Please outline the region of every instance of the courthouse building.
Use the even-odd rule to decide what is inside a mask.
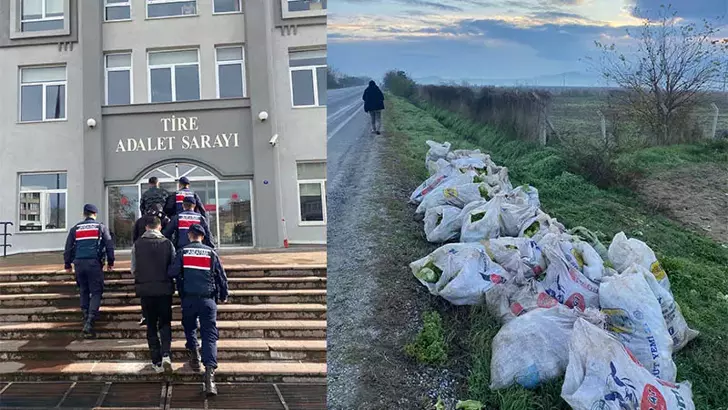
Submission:
[[[119,249],[130,248],[133,221],[140,216],[139,201],[150,176],[157,176],[165,189],[175,190],[177,179],[185,175],[204,203],[210,218],[211,230],[221,247],[282,247],[286,238],[292,244],[323,244],[326,239],[326,0],[1,0],[0,11],[0,221],[12,221],[9,253],[62,250],[67,230],[80,219],[83,203],[95,203],[100,209],[99,219],[108,224]]]

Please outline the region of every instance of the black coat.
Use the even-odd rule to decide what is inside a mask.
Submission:
[[[365,112],[381,110],[385,110],[384,100],[384,96],[382,92],[377,85],[369,85],[365,91],[362,98],[364,102],[364,108]]]
[[[135,280],[135,289],[137,297],[166,296],[174,294],[174,285],[172,279],[166,275],[170,265],[175,261],[175,249],[171,242],[158,232],[156,233],[146,233],[134,243],[132,250],[132,270]]]
[[[165,228],[170,221],[170,219],[163,212],[149,211],[144,215],[136,221],[133,230],[133,243],[137,241],[146,231],[146,227],[145,216],[150,215],[156,216],[160,218],[161,224],[161,231]]]

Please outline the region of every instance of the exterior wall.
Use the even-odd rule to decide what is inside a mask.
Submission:
[[[155,165],[176,160],[196,163],[204,166],[221,178],[252,178],[255,241],[257,247],[281,247],[284,239],[281,218],[286,218],[289,239],[293,243],[325,243],[325,226],[299,226],[296,169],[296,161],[309,160],[326,161],[325,108],[292,109],[288,57],[289,49],[326,47],[325,17],[281,18],[281,5],[278,1],[242,0],[244,13],[212,15],[212,0],[198,0],[198,16],[146,20],[145,0],[132,0],[132,21],[103,23],[103,1],[84,1],[81,8],[76,0],[68,0],[70,33],[43,38],[12,38],[11,3],[0,1],[0,77],[5,85],[0,88],[0,175],[5,182],[0,187],[0,203],[0,221],[13,221],[10,253],[62,249],[66,232],[19,233],[18,173],[67,171],[67,228],[78,222],[83,203],[95,203],[100,209],[100,216],[106,215],[106,185],[120,183],[136,183],[141,175]],[[148,94],[147,50],[199,47],[200,59],[201,101],[150,104]],[[67,67],[66,121],[19,124],[19,66],[65,63]],[[207,150],[129,153],[120,157],[114,147],[120,139],[183,134],[162,132],[159,120],[170,115],[197,116],[200,120],[200,134],[238,133],[238,147]],[[215,45],[244,45],[247,98],[217,100]],[[132,106],[105,106],[105,87],[104,52],[132,51]],[[260,121],[257,116],[262,110],[269,113],[268,121]],[[276,147],[268,142],[275,133],[280,136]],[[86,126],[87,119],[95,119],[98,125],[93,128]]]

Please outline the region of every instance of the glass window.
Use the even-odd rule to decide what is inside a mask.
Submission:
[[[221,13],[234,13],[241,12],[241,4],[240,0],[214,0],[214,13],[218,14]]]
[[[118,105],[131,104],[131,94],[132,90],[131,79],[131,74],[132,66],[130,53],[124,53],[120,54],[109,54],[105,56],[106,72],[106,105]]]
[[[195,100],[200,100],[200,85],[198,55],[197,49],[180,51],[159,52],[149,53],[149,74],[150,78],[149,91],[150,102],[165,102]]]
[[[325,162],[303,162],[297,164],[297,171],[299,198],[299,219],[301,224],[326,224],[326,196],[325,192],[326,176],[326,166]]]
[[[326,68],[327,67],[325,51],[319,50],[314,51],[292,52],[289,55],[289,63],[291,74],[291,82],[292,102],[294,107],[301,107],[326,106],[327,77]]]
[[[222,181],[218,182],[218,213],[220,236],[219,242],[221,246],[253,246],[252,209],[252,204],[251,185],[250,181],[241,180],[243,181]]]
[[[29,32],[64,29],[64,2],[67,0],[21,0],[21,31],[25,32]]]
[[[139,188],[137,184],[130,186],[109,186],[108,191],[109,229],[115,245],[116,249],[130,249],[132,245],[133,234],[133,230],[135,222],[139,216]]]
[[[245,97],[245,92],[244,55],[243,46],[237,47],[217,47],[216,52],[218,83],[218,98],[228,98]]]
[[[43,174],[20,174],[19,208],[19,231],[66,230],[67,209],[67,173],[45,173]]]
[[[147,0],[147,18],[171,17],[182,16],[197,15],[197,4],[196,0]]]
[[[66,118],[66,67],[40,67],[36,68],[21,68],[20,103],[20,122],[61,120]]]
[[[105,0],[105,21],[110,21],[131,20],[131,0]]]
[[[327,0],[288,0],[288,11],[291,12],[303,11],[327,9]]]

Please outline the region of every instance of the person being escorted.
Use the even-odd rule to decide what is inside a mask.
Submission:
[[[211,233],[206,218],[202,215],[194,211],[196,206],[195,199],[191,197],[185,197],[183,201],[183,211],[173,217],[171,221],[166,227],[163,232],[164,236],[171,240],[177,250],[181,249],[189,243],[189,239],[187,234],[190,227],[194,224],[200,225],[204,231],[204,236],[203,243],[207,246],[214,248],[211,238]]]
[[[140,212],[144,215],[157,204],[161,205],[162,209],[165,206],[169,197],[169,193],[164,189],[160,188],[158,178],[153,176],[148,181],[149,187],[142,195],[140,202]]]
[[[372,127],[372,133],[376,133],[377,135],[381,135],[382,112],[385,108],[384,101],[384,95],[374,81],[370,81],[368,86],[365,91],[362,98],[364,102],[364,111],[370,114]]]
[[[161,222],[160,221],[162,231],[171,221],[169,217],[163,212],[163,205],[159,203],[154,203],[149,207],[135,223],[133,230],[133,243],[137,241],[146,231],[146,226],[147,216],[153,216],[159,218]]]
[[[84,220],[73,226],[69,231],[66,241],[64,253],[64,267],[66,272],[72,272],[72,264],[75,269],[76,282],[80,290],[80,305],[83,316],[83,334],[87,339],[95,336],[93,326],[98,316],[104,287],[103,267],[106,259],[107,263],[107,271],[112,272],[115,260],[114,245],[108,228],[97,220],[98,208],[91,204],[86,204],[83,209]]]
[[[217,390],[214,380],[214,375],[218,365],[217,360],[217,350],[218,330],[216,324],[217,302],[226,303],[228,298],[228,286],[226,274],[218,256],[212,248],[203,244],[206,230],[200,224],[192,224],[188,230],[189,243],[177,251],[174,262],[168,270],[168,275],[177,280],[177,288],[181,297],[182,321],[185,334],[190,366],[196,373],[201,370],[200,359],[204,365],[205,369],[203,388],[208,396],[217,395]],[[200,324],[200,330],[202,341],[202,354],[200,358],[197,336],[198,320]]]
[[[194,211],[207,218],[207,214],[203,204],[199,196],[194,191],[190,189],[190,180],[186,177],[181,177],[178,182],[179,189],[175,193],[175,195],[171,196],[167,199],[167,203],[165,211],[170,218],[184,211],[183,204],[185,198],[192,198],[194,201]]]
[[[172,332],[171,328],[172,316],[172,299],[174,292],[174,282],[168,275],[168,271],[175,259],[175,249],[171,242],[160,232],[161,222],[159,218],[153,215],[146,215],[144,219],[146,231],[133,245],[131,255],[131,271],[134,277],[136,296],[140,298],[143,314],[146,319],[147,333],[147,339],[154,371],[159,373],[172,371],[171,354],[171,346]]]

